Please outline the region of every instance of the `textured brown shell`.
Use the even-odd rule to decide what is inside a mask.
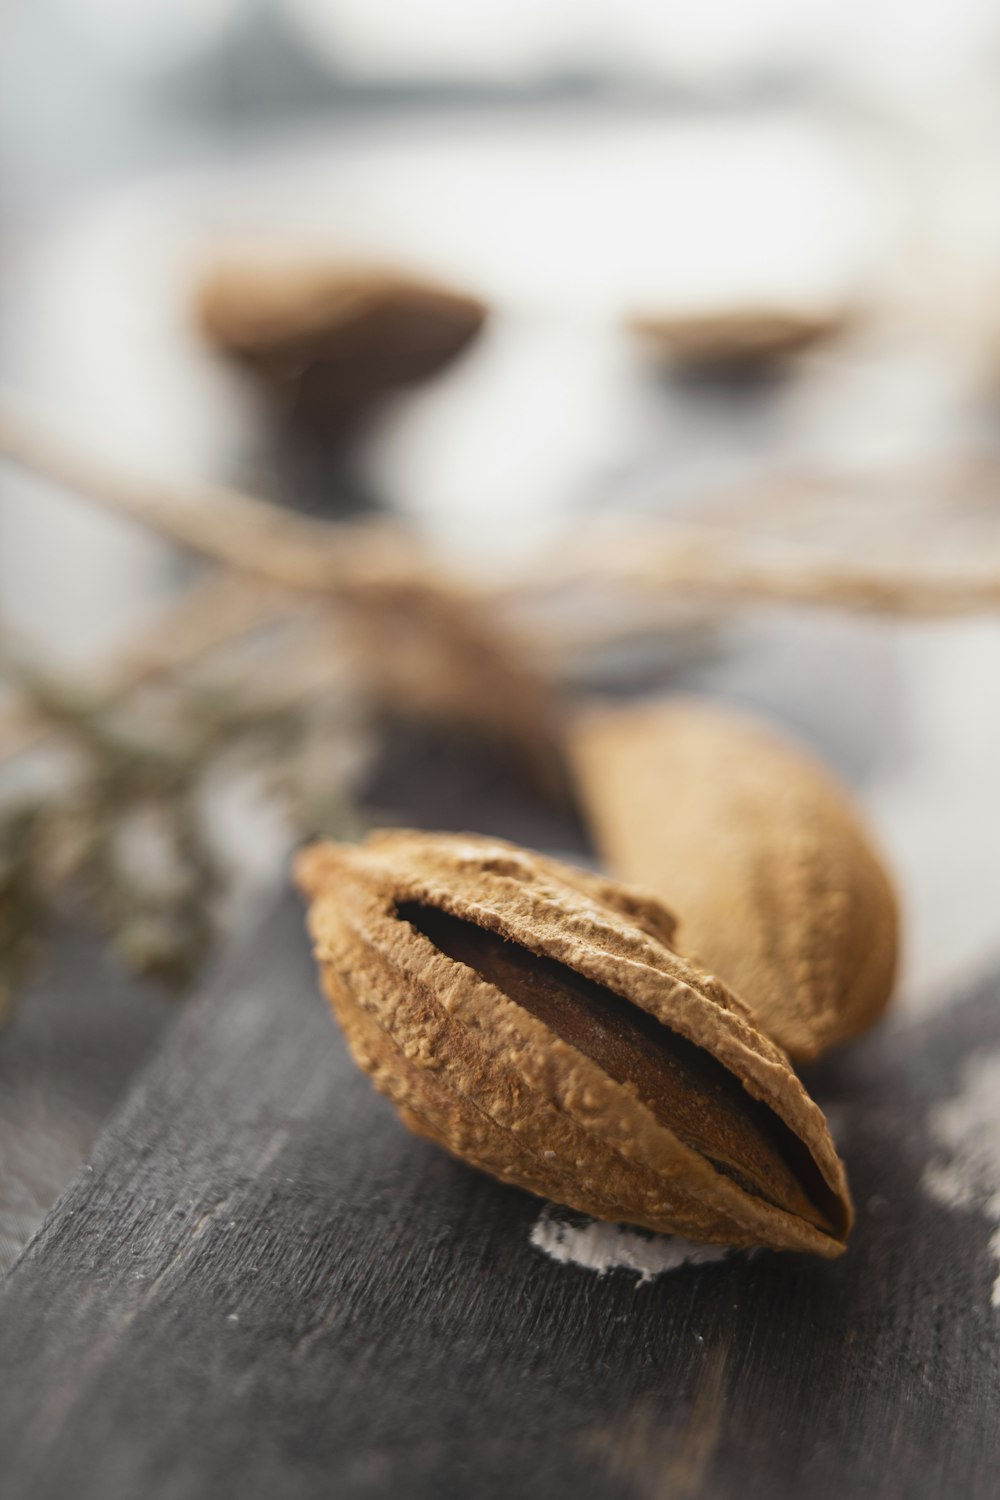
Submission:
[[[784,1057],[754,1026],[745,1007],[716,981],[699,973],[668,947],[673,920],[655,901],[487,837],[390,832],[374,835],[360,848],[320,843],[298,856],[297,880],[311,899],[309,920],[324,983],[357,1061],[396,1104],[405,1122],[473,1164],[504,1180],[603,1218],[724,1243],[839,1253],[852,1215],[845,1177],[820,1111],[805,1093]],[[479,974],[442,952],[397,912],[407,902],[450,914],[603,985],[719,1061],[751,1097],[763,1101],[805,1147],[836,1205],[841,1229],[829,1233],[745,1189],[666,1129],[638,1097]]]
[[[724,980],[750,1006],[762,1029],[794,1058],[807,1059],[869,1027],[884,1010],[892,991],[897,959],[897,907],[891,883],[845,792],[810,756],[742,714],[682,698],[667,703],[586,714],[576,725],[571,750],[580,796],[607,867],[619,878],[640,884],[671,904],[679,916],[678,947]]]

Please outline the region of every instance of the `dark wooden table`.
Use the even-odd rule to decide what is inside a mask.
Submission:
[[[677,1270],[638,1288],[634,1275],[555,1264],[529,1242],[540,1205],[465,1168],[407,1133],[353,1067],[317,993],[296,900],[288,897],[177,1023],[76,1181],[5,1283],[0,1311],[0,1441],[8,1500],[20,1497],[442,1495],[555,1497],[784,1495],[995,1496],[1000,1475],[999,1376],[987,1235],[976,1215],[955,1215],[922,1192],[928,1103],[952,1092],[970,1051],[1000,1044],[1000,976],[971,993],[946,1020],[861,1043],[816,1073],[811,1082],[838,1122],[861,1214],[850,1252],[836,1265],[770,1253]]]
[[[942,1158],[933,1105],[960,1095],[967,1068],[1000,1047],[1000,971],[924,1020],[890,1026],[813,1069],[807,1082],[828,1110],[849,1168],[860,1217],[848,1253],[836,1264],[766,1253],[680,1267],[641,1285],[633,1272],[559,1264],[531,1242],[542,1205],[463,1166],[407,1132],[352,1065],[317,988],[298,901],[289,893],[170,1027],[91,1156],[0,1289],[0,1459],[4,1500],[356,1496],[689,1497],[939,1497],[992,1498],[1000,1489],[1000,1366],[989,1224],[973,1203],[947,1206],[926,1189],[927,1165]],[[477,799],[483,825],[507,832],[540,814],[481,769],[477,783],[427,750],[426,764]],[[412,743],[403,759],[433,823],[445,811]]]

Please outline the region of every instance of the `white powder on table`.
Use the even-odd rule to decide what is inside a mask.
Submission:
[[[691,1265],[699,1265],[721,1261],[732,1253],[724,1247],[693,1242],[679,1237],[646,1234],[621,1225],[588,1219],[576,1222],[561,1217],[554,1206],[546,1205],[531,1230],[530,1242],[558,1262],[575,1264],[603,1275],[611,1269],[624,1269],[638,1273],[639,1285],[650,1282],[655,1276]]]
[[[928,1119],[931,1136],[942,1153],[926,1167],[922,1185],[937,1202],[949,1207],[970,1208],[982,1214],[992,1228],[989,1249],[1000,1268],[1000,1051],[974,1058],[963,1070],[961,1093],[932,1107]],[[992,1284],[992,1306],[1000,1309],[1000,1272]]]

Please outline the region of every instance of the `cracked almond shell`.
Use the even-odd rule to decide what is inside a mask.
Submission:
[[[397,831],[373,835],[361,847],[320,843],[300,853],[296,877],[310,900],[309,923],[323,982],[354,1056],[412,1129],[501,1180],[595,1216],[730,1245],[812,1251],[830,1257],[840,1254],[853,1217],[845,1176],[819,1107],[807,1096],[784,1056],[757,1028],[745,1006],[716,980],[697,971],[671,948],[673,918],[657,901],[491,838]]]

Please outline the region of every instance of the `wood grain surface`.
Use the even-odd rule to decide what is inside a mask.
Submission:
[[[54,1202],[84,1162],[96,1138],[177,1002],[151,983],[128,978],[100,938],[65,920],[50,931],[45,955],[0,1028],[0,1275],[9,1269]]]
[[[995,1496],[1000,1465],[1000,1375],[987,1224],[975,1213],[941,1208],[922,1189],[930,1101],[952,1094],[967,1058],[1000,1043],[1000,975],[959,1001],[942,1018],[861,1041],[809,1075],[836,1126],[858,1199],[859,1222],[848,1254],[837,1264],[771,1253],[678,1270],[638,1287],[634,1275],[556,1264],[528,1242],[540,1204],[477,1174],[407,1132],[352,1064],[317,990],[298,903],[289,896],[177,1022],[84,1169],[4,1284],[0,1301],[0,1446],[5,1500],[125,1500],[132,1497],[508,1496],[536,1497],[785,1496]]]

